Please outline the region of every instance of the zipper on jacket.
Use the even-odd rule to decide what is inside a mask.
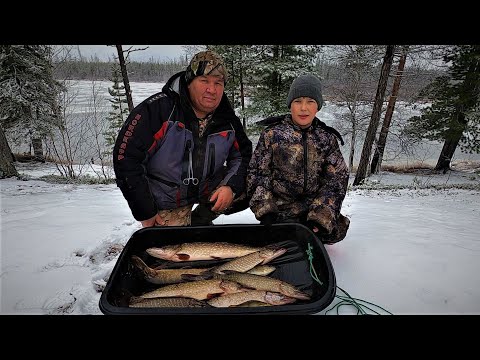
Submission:
[[[307,134],[307,133],[304,129],[302,132],[302,136],[303,156],[303,160],[304,178],[304,182],[303,191],[305,195],[307,188],[307,175],[308,151],[307,140],[306,142]]]
[[[208,165],[207,178],[213,176],[215,167],[215,144],[213,143],[212,142],[209,146],[208,161]]]
[[[189,156],[191,145],[192,144],[191,140],[187,140],[182,161],[182,168],[181,179],[182,183],[183,181],[187,176],[189,165]]]
[[[204,170],[205,144],[199,136],[199,121],[191,121],[190,125],[193,137],[194,150],[192,153],[192,158],[193,174],[200,174],[200,179]],[[192,183],[188,188],[187,196],[197,198],[199,195],[199,186],[192,186],[191,187]]]

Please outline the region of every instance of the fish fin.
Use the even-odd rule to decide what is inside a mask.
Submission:
[[[275,250],[280,247],[277,244],[273,243],[266,245],[261,249],[271,249]]]
[[[222,260],[223,258],[222,257],[214,256],[210,256],[212,259],[217,260]]]
[[[135,266],[136,266],[140,268],[144,268],[143,267],[147,266],[143,260],[138,256],[132,254],[131,259]]]
[[[215,273],[209,269],[205,271],[204,271],[199,274],[203,279],[208,280],[213,279],[215,275]]]
[[[210,293],[206,295],[206,299],[211,299],[217,297],[218,295],[217,293],[213,293],[213,294]]]
[[[212,272],[208,270],[196,275],[192,274],[182,274],[181,276],[182,280],[188,281],[203,280],[208,280],[213,279],[215,274]]]
[[[202,276],[201,275],[187,274],[182,274],[181,277],[182,280],[185,281],[189,281],[204,280]]]
[[[190,259],[190,255],[182,253],[178,253],[174,256],[177,257],[179,260],[186,261]]]
[[[164,262],[160,264],[152,267],[153,270],[159,270],[167,268],[168,264],[167,262]]]
[[[223,270],[222,273],[223,274],[227,275],[230,274],[243,273],[238,271],[232,270]]]

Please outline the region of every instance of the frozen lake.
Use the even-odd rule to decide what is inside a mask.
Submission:
[[[112,81],[72,81],[69,93],[70,101],[68,108],[71,123],[93,123],[88,125],[83,125],[77,132],[86,138],[81,142],[89,144],[89,148],[93,148],[92,143],[96,139],[100,139],[100,145],[105,147],[103,137],[98,135],[106,125],[106,120],[112,104],[108,101],[111,97],[108,92],[108,88],[112,86]],[[416,164],[435,165],[437,161],[443,144],[435,142],[423,142],[400,152],[400,144],[395,135],[389,134],[386,150],[384,156],[383,165],[409,165]],[[130,82],[134,105],[138,105],[143,100],[160,91],[165,83]],[[341,131],[337,124],[341,116],[347,110],[327,101],[317,116],[328,125],[336,127]],[[392,124],[402,123],[410,116],[420,114],[417,106],[410,106],[406,104],[398,103],[395,109]],[[463,154],[458,148],[452,163],[464,160],[473,161],[480,160],[480,154]],[[94,151],[82,151],[75,154],[77,161],[83,162],[96,157]],[[363,139],[357,141],[354,159],[354,165],[358,164],[361,155],[363,144]],[[345,159],[348,159],[350,148],[350,135],[344,136],[345,144],[342,149]],[[17,152],[29,152],[29,144],[25,144],[20,146],[12,145],[12,151]],[[251,140],[255,146],[259,136],[251,136]],[[93,134],[84,134],[97,132],[96,138]],[[391,125],[393,130],[395,125]],[[380,126],[383,119],[382,115]]]

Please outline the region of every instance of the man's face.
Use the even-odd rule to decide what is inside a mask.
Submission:
[[[213,111],[218,107],[224,92],[224,80],[222,76],[212,75],[202,75],[194,78],[188,86],[189,95],[194,109],[196,113],[197,117],[203,118],[209,113]]]

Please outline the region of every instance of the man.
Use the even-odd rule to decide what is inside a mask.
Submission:
[[[153,95],[141,103],[131,112],[119,134],[113,152],[113,163],[117,184],[126,199],[135,219],[141,222],[143,227],[164,226],[210,225],[213,219],[230,208],[233,201],[245,193],[247,168],[252,154],[252,145],[224,92],[228,74],[220,56],[212,51],[201,51],[194,56],[186,70],[173,75],[159,93]],[[192,208],[195,203],[199,204],[192,215]]]

